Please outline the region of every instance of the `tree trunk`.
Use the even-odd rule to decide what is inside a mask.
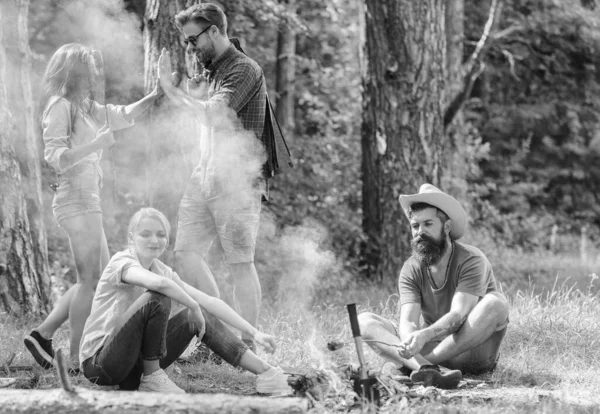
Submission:
[[[418,2],[407,0],[366,0],[366,52],[368,68],[363,79],[362,167],[363,179],[363,226],[368,238],[366,253],[370,274],[379,278],[395,278],[409,254],[410,234],[408,224],[404,218],[398,200],[399,194],[417,192],[421,184],[428,182],[439,186],[442,171],[443,133],[442,112],[446,42],[444,28],[444,0],[426,0]]]
[[[29,76],[31,68],[27,21],[29,5],[29,0],[5,0],[0,3],[0,86],[0,151],[0,263],[6,266],[0,272],[0,308],[17,313],[46,311],[49,303],[50,283],[47,259],[47,247],[42,215],[43,208],[41,188],[40,140],[36,133],[31,86]]]
[[[119,391],[119,392],[96,391],[78,388],[76,393],[69,393],[59,389],[51,390],[30,390],[25,393],[21,390],[3,390],[0,394],[0,414],[25,413],[35,414],[70,413],[76,414],[83,413],[141,413],[156,412],[166,414],[174,413],[237,414],[285,413],[296,414],[305,413],[308,408],[308,400],[297,398],[275,398],[218,394],[167,394]]]
[[[296,34],[288,19],[282,19],[279,25],[277,44],[276,77],[276,117],[283,131],[288,133],[294,130],[294,125],[295,69]],[[295,0],[280,0],[280,3],[287,4],[287,12],[291,14],[296,12],[297,7]]]
[[[464,0],[454,0],[446,3],[445,18],[445,26],[447,46],[446,51],[446,75],[444,108],[448,107],[451,99],[459,94],[463,88],[464,81],[463,58],[464,49],[463,45],[464,33]],[[469,133],[465,124],[463,114],[460,109],[453,119],[451,124],[447,126],[446,131],[447,142],[449,146],[446,152],[446,168],[444,176],[444,188],[460,201],[466,204],[467,188],[468,159],[466,138]]]
[[[187,182],[192,168],[196,161],[193,156],[197,133],[192,120],[183,113],[169,106],[167,99],[161,99],[156,106],[148,111],[146,124],[147,130],[146,151],[147,155],[146,178],[146,194],[147,204],[164,212],[170,220],[174,222],[184,186],[174,184]],[[183,87],[188,77],[193,77],[193,70],[199,70],[189,59],[180,41],[182,35],[175,25],[174,18],[177,13],[195,4],[202,3],[198,0],[147,0],[143,18],[143,33],[145,57],[145,89],[147,94],[153,89],[157,81],[157,61],[163,48],[170,50],[173,70],[181,74]]]

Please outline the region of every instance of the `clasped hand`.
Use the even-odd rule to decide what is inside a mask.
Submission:
[[[275,338],[274,336],[257,331],[254,336],[254,340],[260,345],[269,353],[274,353],[276,349],[276,345]]]
[[[426,336],[422,330],[418,330],[413,332],[409,334],[400,346],[398,350],[398,353],[402,358],[409,359],[420,352],[428,340]]]

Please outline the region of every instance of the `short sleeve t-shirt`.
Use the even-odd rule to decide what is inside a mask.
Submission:
[[[442,286],[436,289],[432,283],[430,274],[428,269],[412,256],[405,262],[401,270],[398,283],[400,298],[400,305],[407,303],[420,303],[423,317],[426,324],[431,325],[441,317],[450,311],[452,300],[456,292],[468,293],[482,298],[485,294],[498,290],[496,282],[490,262],[480,250],[472,246],[453,241],[454,250],[450,261],[446,280]]]
[[[122,280],[123,275],[130,269],[134,267],[142,267],[135,253],[126,250],[115,254],[110,260],[99,281],[95,292],[90,315],[86,321],[80,347],[80,363],[95,354],[103,345],[118,323],[119,319],[127,310],[146,290],[145,288],[129,284]],[[149,270],[156,274],[167,277],[177,282],[180,278],[173,270],[158,259],[154,259]]]

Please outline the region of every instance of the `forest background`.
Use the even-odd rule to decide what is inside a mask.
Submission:
[[[512,292],[529,285],[548,286],[557,278],[586,279],[597,263],[600,219],[600,12],[594,2],[587,1],[504,1],[482,60],[485,66],[462,105],[463,124],[460,141],[446,136],[445,155],[461,153],[461,172],[448,161],[440,186],[462,200],[469,213],[469,229],[465,240],[479,246],[489,256],[505,289]],[[323,298],[344,300],[345,287],[370,281],[388,287],[393,293],[396,275],[370,272],[369,239],[366,234],[362,197],[362,72],[366,67],[364,45],[364,5],[357,1],[257,2],[238,0],[223,5],[230,19],[230,36],[240,37],[247,53],[262,65],[272,97],[286,92],[292,100],[291,113],[282,121],[296,164],[294,169],[271,180],[271,202],[264,207],[266,213],[256,258],[268,302],[276,302],[285,296],[280,284],[290,266],[298,265],[300,255],[292,250],[312,246],[320,252],[330,252],[309,288],[316,303]],[[107,103],[128,103],[144,95],[144,53],[142,34],[143,2],[112,0],[101,5],[81,7],[86,2],[54,1],[31,3],[29,13],[29,43],[32,53],[32,79],[34,102],[39,95],[41,75],[50,55],[62,44],[75,41],[90,44],[104,52]],[[194,160],[189,154],[195,140],[184,135],[185,144],[171,142],[177,125],[170,125],[152,149],[142,119],[134,129],[118,133],[118,144],[104,156],[106,178],[103,193],[106,231],[112,253],[122,247],[128,216],[151,201],[175,220],[178,203]],[[57,282],[73,283],[74,270],[65,233],[56,226],[51,214],[53,171],[43,168],[44,217],[51,268]],[[493,2],[466,1],[463,12],[462,60],[467,62],[481,37]],[[285,85],[276,85],[281,27],[292,31],[295,45],[293,52],[294,72]],[[227,274],[219,262],[218,246],[213,249],[212,266]],[[152,194],[147,180],[163,177]],[[402,218],[396,225],[408,234],[408,225]],[[400,189],[404,193],[418,192],[416,187]],[[402,262],[408,255],[407,250],[397,254]]]

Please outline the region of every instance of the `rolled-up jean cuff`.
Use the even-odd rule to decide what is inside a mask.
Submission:
[[[236,356],[231,365],[235,367],[238,367],[242,357],[249,348],[246,344],[242,343],[243,345],[239,347],[237,352]]]

